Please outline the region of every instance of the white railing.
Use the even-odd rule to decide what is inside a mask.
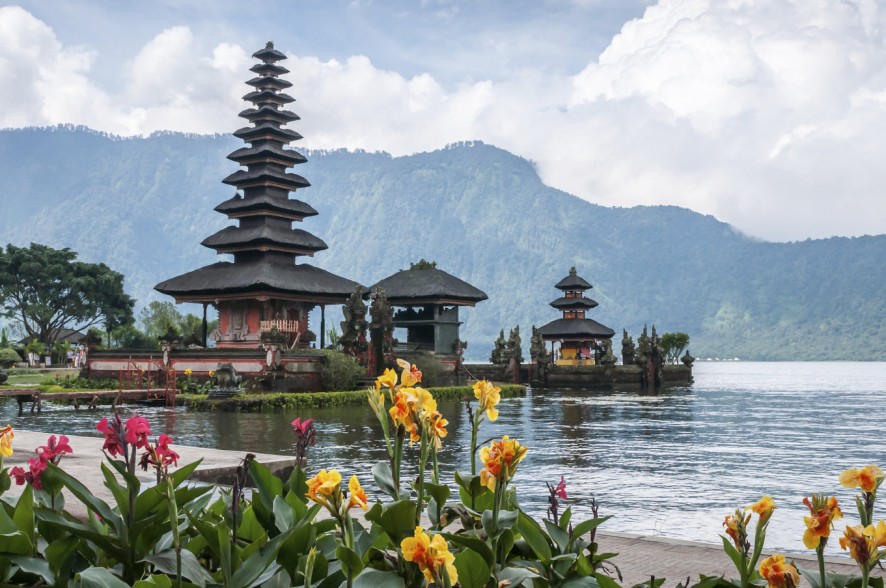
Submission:
[[[300,330],[299,325],[299,321],[295,320],[285,320],[278,319],[274,320],[261,320],[259,328],[262,333],[266,333],[272,331],[275,327],[278,332],[285,333],[298,333]]]

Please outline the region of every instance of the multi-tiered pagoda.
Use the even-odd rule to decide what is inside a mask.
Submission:
[[[560,342],[559,355],[556,360],[557,365],[575,365],[583,363],[593,364],[598,341],[611,339],[614,335],[614,331],[594,320],[586,318],[586,312],[599,305],[596,301],[583,295],[585,291],[592,288],[591,284],[583,278],[577,275],[576,268],[571,267],[568,275],[557,283],[554,287],[562,291],[563,295],[549,304],[563,313],[562,318],[549,322],[538,329],[544,340],[552,343],[552,355],[554,342]]]
[[[288,195],[311,184],[303,177],[286,170],[307,160],[302,154],[286,148],[290,142],[302,139],[301,134],[283,127],[300,117],[283,107],[295,99],[282,92],[293,84],[279,77],[289,71],[277,63],[287,58],[270,44],[252,55],[261,62],[250,69],[256,76],[246,82],[255,89],[242,98],[254,105],[238,114],[252,124],[233,133],[249,145],[233,152],[227,157],[244,167],[222,180],[238,190],[234,196],[218,205],[215,210],[238,222],[238,226],[229,226],[205,239],[202,244],[222,254],[233,254],[233,261],[222,261],[159,283],[154,288],[182,302],[203,303],[205,312],[207,305],[217,307],[220,327],[213,335],[219,348],[257,348],[262,334],[275,329],[286,336],[290,345],[311,340],[309,314],[318,305],[323,313],[326,304],[343,304],[359,284],[313,266],[298,262],[299,257],[309,256],[328,247],[323,240],[304,230],[293,228],[292,223],[319,214],[309,204]],[[321,342],[325,325],[320,321]]]

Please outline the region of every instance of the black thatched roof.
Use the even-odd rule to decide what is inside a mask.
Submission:
[[[228,215],[241,216],[247,216],[242,213],[255,212],[268,212],[277,213],[287,217],[296,217],[301,218],[318,215],[315,209],[306,203],[296,199],[283,199],[264,193],[247,198],[237,195],[215,207],[214,210]]]
[[[201,297],[211,301],[216,297],[257,292],[268,292],[316,299],[320,301],[344,302],[354,291],[358,283],[313,266],[282,261],[264,257],[255,260],[235,263],[219,262],[164,281],[155,286],[156,290],[179,299],[194,300]]]
[[[297,151],[286,149],[280,144],[269,142],[263,142],[256,146],[244,147],[236,150],[227,156],[229,159],[245,166],[252,164],[267,163],[276,163],[287,167],[300,164],[307,161],[305,157]]]
[[[288,129],[281,128],[271,122],[265,122],[252,127],[244,127],[234,132],[233,135],[247,142],[252,142],[260,140],[267,140],[278,141],[284,143],[300,140],[303,137],[298,132]]]
[[[289,69],[272,63],[263,63],[254,65],[249,70],[261,76],[274,75],[278,76],[289,73]]]
[[[246,119],[252,122],[274,121],[283,124],[301,119],[298,115],[289,110],[280,110],[267,105],[264,105],[258,108],[249,108],[242,111],[237,116]]]
[[[615,334],[613,330],[591,319],[564,319],[560,318],[542,326],[538,330],[546,340],[558,340],[562,339],[571,340],[602,339],[606,339],[611,338]]]
[[[290,190],[309,187],[310,183],[302,176],[281,171],[265,166],[261,166],[257,168],[251,168],[247,171],[242,170],[238,170],[222,180],[223,183],[243,189],[250,187],[273,185],[284,187]]]
[[[295,99],[287,94],[282,93],[278,93],[272,90],[267,89],[263,90],[250,92],[243,96],[244,100],[259,104],[267,103],[284,104],[290,103],[295,101]]]
[[[550,306],[561,310],[578,309],[591,309],[597,307],[598,303],[593,299],[585,297],[560,297],[550,303]]]
[[[260,89],[269,88],[280,90],[292,87],[293,84],[287,80],[275,77],[265,76],[260,76],[251,79],[246,82],[249,85]]]
[[[555,288],[566,291],[567,290],[581,290],[581,291],[592,288],[592,285],[584,279],[577,275],[574,268],[572,268],[569,275],[558,282],[555,286]]]
[[[416,269],[418,268],[399,272],[380,281],[369,289],[373,290],[378,287],[384,289],[390,304],[397,306],[406,306],[424,304],[434,304],[473,305],[477,302],[488,299],[485,293],[464,281],[444,271],[434,268]]]
[[[328,248],[323,240],[302,229],[295,229],[262,225],[249,228],[229,226],[219,231],[207,238],[202,242],[204,246],[218,250],[227,250],[244,246],[277,245],[284,249],[290,249],[308,252],[320,251]]]
[[[252,56],[266,63],[274,63],[274,62],[287,59],[287,57],[281,52],[273,48],[273,43],[269,42],[266,47],[255,52]]]

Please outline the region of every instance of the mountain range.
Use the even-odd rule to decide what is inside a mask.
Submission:
[[[769,360],[886,360],[886,235],[773,243],[751,238],[713,217],[671,206],[601,207],[543,184],[531,162],[484,143],[466,143],[398,158],[383,153],[302,150],[310,160],[296,170],[313,184],[296,196],[320,211],[301,226],[330,245],[308,262],[369,286],[422,258],[484,290],[490,299],[462,312],[463,338],[469,341],[468,358],[485,360],[499,331],[520,324],[527,357],[530,328],[559,317],[548,304],[560,295],[553,285],[573,267],[595,287],[586,293],[600,303],[588,316],[616,330],[615,351],[619,353],[622,328],[636,337],[644,324],[655,324],[659,332],[682,331],[690,335],[693,356]],[[154,283],[216,261],[215,253],[199,244],[203,239],[231,222],[212,208],[233,194],[220,180],[237,169],[225,156],[243,144],[233,137],[160,133],[142,138],[119,138],[76,127],[0,130],[0,176],[3,180],[0,244],[36,242],[76,250],[84,261],[103,262],[126,276],[126,290],[142,304],[167,298],[152,290]]]

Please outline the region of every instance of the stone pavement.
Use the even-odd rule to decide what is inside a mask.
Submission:
[[[601,531],[596,536],[602,552],[615,552],[619,554],[615,561],[622,574],[621,584],[629,586],[649,580],[652,575],[667,578],[666,586],[670,588],[690,577],[695,582],[700,574],[734,576],[732,565],[720,546],[660,537]],[[103,458],[102,448],[103,440],[99,437],[68,436],[74,453],[63,458],[61,466],[81,481],[98,497],[112,503],[111,493],[104,486],[99,466]],[[231,475],[245,453],[176,445],[172,447],[181,455],[180,464],[186,464],[204,458],[194,477],[202,481],[223,482]],[[46,443],[48,434],[15,429],[14,456],[4,459],[4,466],[26,465],[27,459],[34,456],[33,449]],[[258,453],[255,459],[275,470],[285,470],[294,466],[293,457]],[[849,558],[828,558],[828,570],[850,574],[858,570]],[[787,554],[788,559],[794,558],[798,566],[814,569],[818,568],[813,554]],[[85,510],[76,498],[66,497],[68,511],[85,518]],[[152,482],[153,475],[139,471],[142,482]],[[20,493],[22,487],[13,485],[10,494]]]

